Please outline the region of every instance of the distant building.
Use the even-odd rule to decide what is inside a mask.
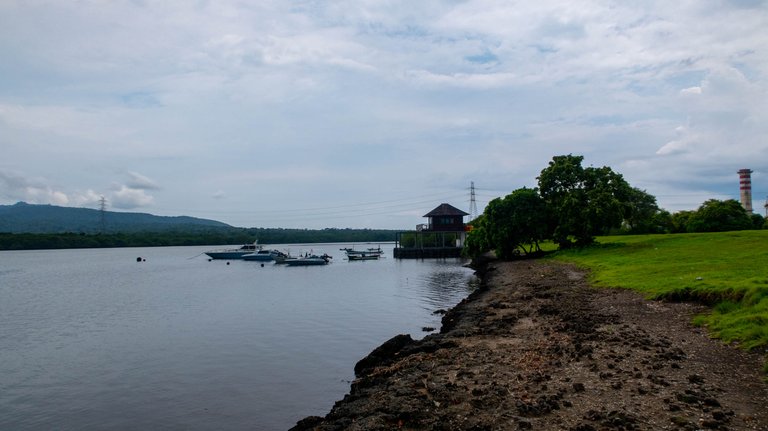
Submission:
[[[396,245],[394,251],[394,258],[427,258],[460,257],[466,237],[467,226],[464,222],[464,217],[470,214],[447,203],[443,203],[423,216],[428,219],[428,223],[417,225],[416,231],[398,232],[396,239]]]

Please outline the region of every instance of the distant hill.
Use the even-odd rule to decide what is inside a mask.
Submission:
[[[86,233],[97,233],[102,231],[102,212],[95,209],[64,207],[49,205],[28,204],[23,201],[13,205],[0,205],[0,232],[13,233],[61,233],[65,232]],[[227,224],[212,220],[183,216],[170,217],[153,215],[145,213],[128,213],[104,211],[104,233],[120,232],[124,233],[178,231],[201,231],[234,228]]]

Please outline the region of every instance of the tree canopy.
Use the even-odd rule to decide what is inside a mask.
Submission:
[[[721,201],[723,200],[710,199],[704,202],[688,221],[687,228],[688,232],[712,232],[753,229],[753,220],[739,202],[733,199]]]
[[[505,197],[492,200],[485,211],[485,232],[488,244],[494,248],[499,257],[507,258],[524,251],[528,253],[540,250],[539,243],[547,238],[548,226],[548,212],[544,201],[535,189],[522,188],[514,191]]]
[[[632,212],[631,198],[640,196],[638,192],[633,190],[620,174],[616,173],[609,167],[582,167],[583,156],[565,155],[554,157],[538,177],[539,185],[539,192],[545,203],[550,215],[549,224],[552,239],[561,247],[568,247],[572,245],[586,245],[593,242],[595,236],[606,233],[610,228],[620,226],[626,215]]]
[[[590,245],[596,236],[612,233],[628,233],[632,234],[661,233],[708,232],[766,228],[768,223],[760,214],[750,214],[735,200],[707,200],[697,211],[682,211],[672,214],[659,208],[655,197],[643,190],[633,187],[618,173],[607,167],[582,167],[583,156],[569,155],[554,156],[538,177],[538,188],[519,188],[503,198],[496,198],[489,203],[483,214],[473,222],[473,229],[468,236],[465,249],[467,255],[475,257],[488,250],[494,250],[499,257],[508,258],[523,253],[529,254],[540,250],[539,243],[545,240],[552,240],[561,248]]]

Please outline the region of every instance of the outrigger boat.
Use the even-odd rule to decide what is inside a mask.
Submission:
[[[358,253],[347,254],[348,261],[369,260],[378,260],[381,254],[376,253],[360,252],[356,252]]]
[[[377,258],[384,253],[380,246],[376,248],[369,248],[365,250],[356,250],[352,248],[346,248],[340,249],[346,252],[347,257],[351,260],[368,260]],[[361,259],[355,259],[352,257],[364,257]],[[375,255],[375,258],[370,257]]]

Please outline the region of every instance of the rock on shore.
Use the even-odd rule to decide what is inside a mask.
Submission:
[[[708,338],[704,330],[690,326],[691,316],[704,310],[697,305],[647,301],[632,292],[591,288],[586,282],[584,273],[568,265],[544,260],[490,263],[483,287],[444,315],[441,331],[416,342],[407,335],[398,335],[358,362],[350,392],[324,417],[307,417],[291,430],[381,430],[404,429],[443,430],[648,430],[671,429],[768,430],[768,389],[761,371],[763,356],[744,352]]]

